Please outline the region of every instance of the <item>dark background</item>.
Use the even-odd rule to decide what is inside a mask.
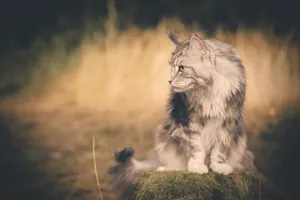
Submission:
[[[156,24],[164,17],[170,17],[174,16],[178,17],[187,24],[195,22],[209,32],[213,32],[216,27],[220,25],[230,30],[234,31],[238,25],[243,25],[247,27],[272,27],[275,34],[279,36],[283,36],[288,33],[293,33],[293,39],[296,40],[300,29],[299,22],[299,9],[298,2],[294,0],[197,0],[116,0],[117,9],[122,17],[121,27],[131,22],[140,26],[152,26]],[[18,48],[27,49],[37,36],[41,37],[47,41],[52,34],[61,32],[67,29],[83,27],[84,18],[95,19],[104,18],[107,14],[107,0],[51,0],[47,1],[43,0],[30,0],[26,1],[16,0],[12,0],[1,3],[0,9],[1,31],[1,48],[3,53]]]

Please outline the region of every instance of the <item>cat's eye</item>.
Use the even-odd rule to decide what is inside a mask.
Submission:
[[[183,72],[184,70],[184,66],[180,65],[178,69],[178,71]]]

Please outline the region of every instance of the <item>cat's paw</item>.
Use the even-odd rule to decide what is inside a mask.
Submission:
[[[210,166],[212,170],[213,171],[217,173],[224,174],[224,175],[228,175],[233,172],[233,169],[229,164],[225,163],[212,163]]]
[[[166,167],[162,166],[159,167],[155,170],[158,171],[166,171],[168,169]]]
[[[208,168],[207,166],[203,164],[199,164],[198,162],[189,162],[188,165],[188,170],[189,172],[193,172],[197,173],[202,174],[208,173]]]

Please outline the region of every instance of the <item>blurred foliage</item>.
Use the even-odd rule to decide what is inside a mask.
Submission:
[[[141,1],[135,0],[115,0],[120,22],[120,27],[124,27],[129,23],[133,23],[143,27],[156,25],[163,17],[178,17],[186,24],[196,23],[205,29],[211,32],[215,31],[217,27],[222,26],[234,31],[238,25],[253,26],[270,24],[274,28],[276,33],[287,33],[293,30],[297,36],[299,26],[297,29],[298,21],[298,10],[296,5],[297,1],[289,0],[279,0],[275,2],[270,0],[259,1],[257,0],[248,1],[242,0],[200,0],[196,1],[192,0],[145,0]],[[58,1],[60,0],[44,1],[33,0],[29,1],[9,1],[0,7],[0,20],[2,28],[1,34],[3,51],[21,46],[25,48],[34,41],[36,37],[50,38],[53,32],[61,32],[75,28],[83,27],[87,18],[90,19],[102,19],[106,17],[108,12],[107,9],[108,0],[88,0],[84,1],[76,0],[71,0]]]

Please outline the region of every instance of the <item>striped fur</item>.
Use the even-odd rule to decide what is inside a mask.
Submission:
[[[215,40],[206,40],[200,39],[194,32],[187,41],[176,37],[173,33],[169,32],[169,37],[176,47],[169,62],[171,69],[169,81],[172,90],[167,107],[167,116],[164,122],[158,126],[155,136],[155,145],[151,159],[141,162],[134,159],[130,153],[116,157],[117,164],[110,171],[113,187],[119,199],[127,199],[124,194],[128,194],[128,190],[124,185],[133,185],[137,182],[138,172],[143,169],[162,170],[185,170],[202,174],[207,173],[210,169],[218,173],[229,174],[236,170],[241,170],[247,168],[254,170],[252,153],[247,150],[247,139],[244,130],[244,117],[243,110],[245,98],[246,86],[246,81],[245,70],[240,57],[234,48],[228,44]],[[131,150],[125,149],[122,152]]]

